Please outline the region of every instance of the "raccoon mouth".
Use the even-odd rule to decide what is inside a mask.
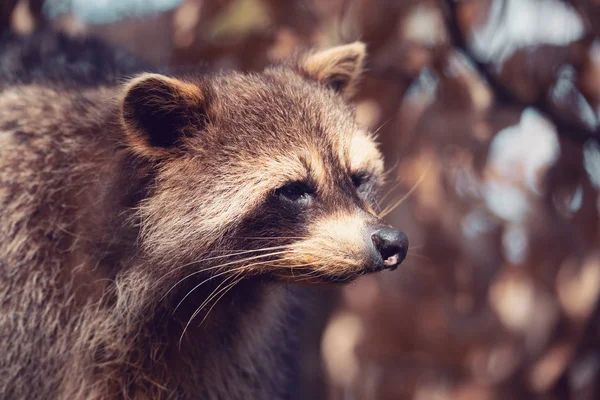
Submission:
[[[392,271],[397,269],[403,259],[399,255],[394,255],[383,261],[365,267],[360,270],[356,271],[332,275],[326,275],[324,274],[320,276],[320,280],[326,283],[339,284],[349,283],[361,276],[373,274],[386,270]]]
[[[387,258],[383,261],[383,266],[388,269],[392,270],[392,271],[397,269],[400,264],[402,260],[400,260],[400,255],[396,253],[391,256]]]
[[[344,274],[340,274],[329,276],[323,276],[323,280],[327,283],[338,284],[342,284],[349,283],[353,281],[359,277],[364,275],[368,275],[380,272],[386,269],[392,270],[392,268],[386,266],[382,264],[380,264],[375,267],[367,268],[357,272],[351,272]],[[396,265],[393,269],[397,268]]]
[[[377,263],[372,267],[365,268],[360,274],[368,274],[377,273],[386,270],[394,271],[398,268],[402,260],[399,255],[393,255],[386,259]]]
[[[349,283],[355,280],[360,275],[354,274],[348,274],[344,275],[330,276],[325,276],[324,279],[323,279],[325,283],[332,284],[342,284]]]

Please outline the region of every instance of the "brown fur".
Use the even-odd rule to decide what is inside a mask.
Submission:
[[[369,268],[366,227],[379,223],[372,213],[372,190],[379,184],[383,163],[370,135],[354,124],[350,108],[327,87],[333,72],[338,91],[353,87],[365,54],[363,45],[350,45],[305,57],[299,64],[272,67],[259,74],[228,73],[221,75],[179,78],[146,73],[121,86],[111,85],[82,89],[56,85],[31,84],[6,87],[0,94],[0,352],[0,397],[4,399],[47,398],[76,399],[135,398],[277,399],[289,396],[287,361],[294,330],[289,311],[294,305],[292,290],[281,281],[349,280]],[[316,195],[311,211],[291,211],[279,205],[274,190],[295,180],[313,183]],[[351,175],[361,172],[369,184],[357,190],[352,184]],[[219,302],[210,301],[188,324],[197,307],[215,292]],[[284,246],[267,258],[260,248]],[[236,281],[229,293],[223,290]]]

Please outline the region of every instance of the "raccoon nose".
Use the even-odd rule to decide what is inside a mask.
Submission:
[[[403,261],[406,256],[408,248],[408,239],[406,235],[400,231],[392,227],[384,227],[371,234],[371,239],[377,251],[378,251],[382,258],[384,267],[389,268],[393,270],[397,268],[399,264]]]

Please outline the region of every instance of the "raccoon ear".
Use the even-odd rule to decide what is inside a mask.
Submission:
[[[124,89],[121,106],[122,120],[128,143],[134,151],[142,155],[153,157],[160,157],[176,152],[185,137],[190,135],[202,128],[207,122],[207,107],[206,95],[201,88],[194,84],[157,74],[144,74],[131,80]]]
[[[310,54],[303,59],[300,66],[304,73],[312,78],[330,87],[335,91],[347,97],[351,95],[363,71],[366,52],[366,47],[364,43],[360,42],[354,42],[354,43],[338,46],[325,50]]]

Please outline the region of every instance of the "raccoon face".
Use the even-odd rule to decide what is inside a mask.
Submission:
[[[364,44],[356,43],[306,55],[294,62],[269,68],[259,74],[230,73],[183,80],[149,73],[133,79],[124,89],[121,110],[127,148],[136,156],[147,160],[157,171],[156,187],[138,209],[142,224],[142,245],[150,257],[202,268],[219,269],[247,274],[267,274],[278,279],[315,282],[346,282],[364,273],[396,268],[406,256],[408,241],[404,234],[380,221],[376,212],[376,193],[382,183],[383,161],[371,134],[355,124],[352,111],[345,101],[355,86],[362,70],[365,51]]]

